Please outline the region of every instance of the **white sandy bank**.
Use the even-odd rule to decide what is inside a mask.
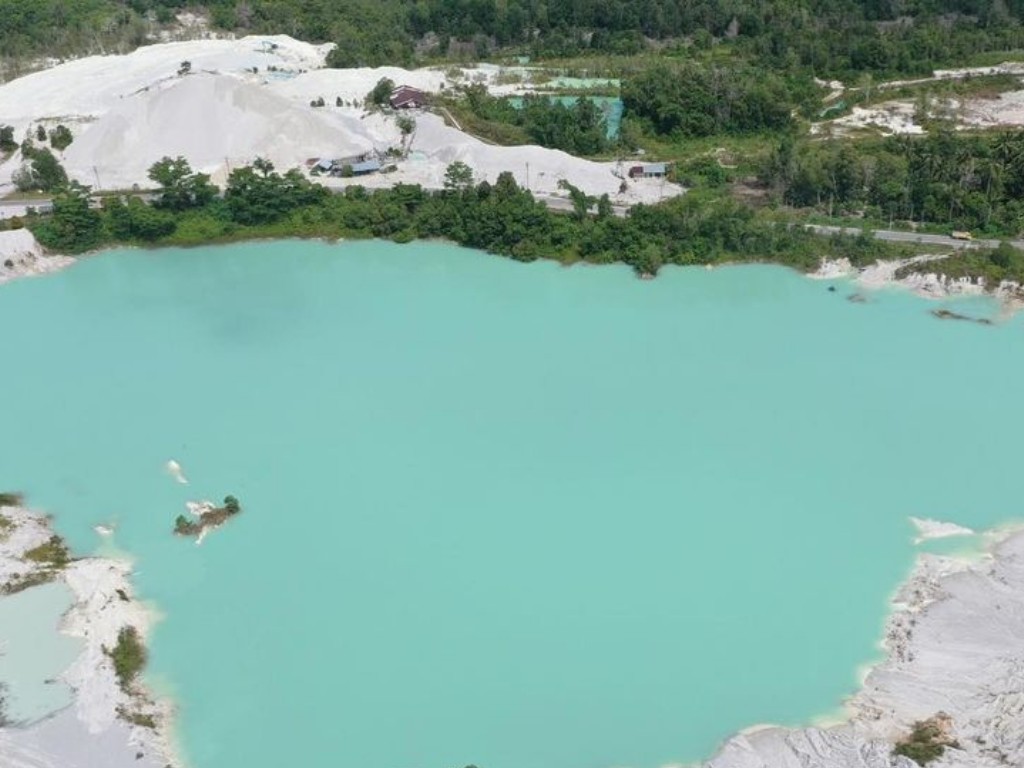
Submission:
[[[851,278],[855,285],[872,290],[893,286],[909,290],[922,298],[939,299],[954,297],[989,296],[1001,302],[1004,315],[1008,316],[1024,306],[1024,287],[1014,281],[1004,281],[996,285],[987,285],[983,279],[953,278],[930,270],[927,263],[947,258],[946,254],[916,256],[901,260],[880,261],[862,268],[854,267],[848,259],[822,259],[818,269],[808,275],[812,278],[826,280],[844,278]],[[912,273],[897,278],[897,271],[906,266],[916,266]]]
[[[170,716],[168,704],[152,701],[143,689],[128,696],[119,687],[111,660],[103,649],[115,647],[122,627],[135,627],[145,640],[155,618],[133,595],[130,563],[103,558],[73,560],[56,576],[71,589],[75,602],[63,618],[60,631],[83,640],[82,652],[60,678],[74,690],[74,705],[30,727],[0,729],[0,766],[11,768],[161,768],[173,764],[171,747],[166,737]],[[0,588],[43,569],[41,565],[25,559],[24,552],[45,542],[53,533],[45,517],[18,507],[0,507],[0,513],[14,525],[0,540]],[[156,728],[130,724],[118,715],[120,710],[154,717]]]
[[[31,232],[25,228],[16,230],[0,231],[0,284],[21,277],[44,274],[59,270],[74,263],[74,259],[67,256],[47,256]]]
[[[914,768],[916,764],[891,752],[891,744],[909,733],[912,723],[944,713],[950,717],[951,735],[959,746],[946,748],[944,756],[929,765],[935,768],[989,768],[1024,765],[1024,650],[1024,532],[1016,532],[996,542],[986,557],[974,564],[929,554],[920,555],[913,574],[896,594],[883,645],[888,658],[869,673],[860,692],[848,702],[850,721],[832,728],[766,728],[732,737],[705,768]]]

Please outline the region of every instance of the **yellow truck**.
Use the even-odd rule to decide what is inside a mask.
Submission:
[[[952,231],[950,235],[953,239],[965,241],[970,241],[974,239],[971,233],[967,231]]]

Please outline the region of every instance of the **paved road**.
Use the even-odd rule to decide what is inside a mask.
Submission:
[[[972,248],[995,248],[1000,244],[1000,240],[978,239],[967,241],[957,239],[944,235],[888,230],[872,230],[873,236],[877,239],[887,241],[931,245],[941,245],[957,249]],[[810,224],[805,227],[819,234],[826,235],[837,234],[858,235],[863,231],[859,228],[818,225]],[[1024,240],[1014,240],[1009,243],[1019,249],[1024,249]]]
[[[551,210],[563,212],[574,212],[574,207],[572,201],[565,198],[549,196],[541,194],[534,193],[534,198],[539,201],[544,203],[546,207]],[[623,219],[629,211],[630,206],[612,203],[612,214]],[[590,210],[596,210],[596,206]]]
[[[20,216],[25,216],[29,208],[33,208],[38,211],[43,212],[47,212],[52,209],[52,201],[48,199],[26,201],[10,200],[0,201],[0,219],[5,219]]]

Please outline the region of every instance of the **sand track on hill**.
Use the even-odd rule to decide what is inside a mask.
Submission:
[[[147,46],[125,56],[96,56],[70,62],[0,85],[0,123],[13,125],[19,142],[41,125],[48,129],[61,122],[71,127],[75,140],[61,158],[73,179],[104,190],[151,187],[146,170],[163,156],[183,156],[221,185],[230,169],[266,156],[281,170],[304,166],[310,158],[337,158],[400,147],[403,140],[393,117],[363,113],[362,99],[382,77],[437,93],[455,87],[446,73],[436,69],[406,70],[392,67],[339,70],[321,69],[330,46],[315,46],[284,36],[256,36],[233,40],[203,40]],[[538,195],[566,197],[557,182],[565,179],[592,195],[608,194],[620,204],[652,201],[682,193],[682,188],[656,180],[632,180],[622,195],[619,189],[626,167],[586,160],[536,146],[496,147],[447,126],[435,115],[419,113],[412,142],[413,156],[397,162],[397,172],[358,180],[368,186],[389,186],[401,182],[440,188],[447,163],[459,159],[472,166],[478,179],[494,180],[501,171],[511,171]],[[22,165],[19,152],[0,165],[0,196],[12,189],[11,176]],[[457,79],[486,80],[493,87],[498,70],[460,70]],[[326,106],[314,109],[309,102],[322,96]],[[190,74],[178,74],[184,61],[190,62]],[[335,106],[340,97],[346,106]]]
[[[65,166],[74,177],[93,181],[94,167],[104,188],[125,188],[146,179],[147,168],[164,156],[185,156],[194,167],[217,176],[226,175],[227,168],[247,164],[258,156],[267,157],[282,169],[300,165],[309,157],[352,155],[372,150],[376,141],[355,118],[338,112],[304,109],[267,88],[232,77],[198,74],[179,79],[159,88],[127,98],[93,124],[65,152]]]

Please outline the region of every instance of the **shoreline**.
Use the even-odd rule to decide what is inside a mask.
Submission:
[[[911,573],[894,591],[881,643],[884,658],[868,668],[859,690],[842,704],[846,715],[841,723],[793,728],[761,725],[745,728],[726,740],[711,759],[699,764],[705,768],[912,768],[917,764],[894,753],[895,743],[907,737],[916,722],[948,718],[950,741],[943,756],[928,765],[938,768],[984,768],[1024,764],[1024,725],[1017,713],[1024,698],[1024,670],[1019,669],[1023,653],[1018,638],[1024,637],[1024,529],[1018,526],[981,532],[987,544],[978,558],[962,558],[920,552]]]
[[[1018,638],[1024,637],[1024,528],[1019,524],[977,532],[946,522],[922,519],[913,521],[922,540],[971,535],[984,541],[982,553],[968,557],[919,552],[908,576],[897,585],[890,599],[877,661],[861,668],[859,689],[836,709],[799,728],[753,723],[728,738],[710,759],[694,765],[713,768],[913,768],[914,764],[895,758],[894,747],[920,720],[948,720],[951,743],[934,768],[983,768],[1024,764],[1024,724],[1017,715],[1024,698],[1024,651]],[[60,622],[59,631],[84,641],[76,660],[58,677],[73,690],[73,703],[29,725],[0,728],[0,762],[23,768],[158,768],[182,765],[172,745],[173,706],[139,685],[126,694],[120,687],[106,649],[112,647],[121,628],[132,625],[146,640],[157,617],[133,595],[130,562],[90,556],[66,562],[51,579],[66,584],[75,597]],[[21,506],[4,506],[0,511],[11,523],[0,543],[0,588],[47,567],[26,561],[21,555],[55,536],[47,517]],[[124,719],[124,708],[153,719],[153,727]]]
[[[819,281],[847,280],[856,288],[872,291],[893,287],[909,291],[919,297],[934,301],[954,298],[987,297],[1000,303],[999,320],[1008,319],[1024,308],[1024,286],[1012,281],[1004,281],[994,288],[987,286],[982,278],[947,278],[944,274],[928,271],[924,265],[948,257],[944,254],[916,256],[904,259],[880,260],[865,267],[856,267],[846,258],[821,257],[818,268],[812,271],[797,270],[808,278]],[[74,256],[48,253],[36,240],[30,229],[0,230],[0,285],[23,278],[47,275],[63,270],[90,256],[116,249],[155,251],[171,248],[187,249],[292,240],[318,242],[330,245],[356,241],[344,236],[310,235],[279,236],[257,233],[243,233],[237,237],[217,238],[200,243],[143,246],[138,244],[112,244]],[[732,261],[704,266],[708,269],[716,267],[767,264],[793,269],[791,265],[773,261]],[[540,258],[568,266],[576,265],[601,266],[587,262],[570,261],[551,256]],[[897,273],[903,268],[922,264],[922,269],[898,278]],[[428,238],[422,242],[444,242],[456,247],[465,247],[443,238]],[[867,298],[855,292],[848,297],[851,301],[862,302]],[[642,280],[654,279],[657,275],[637,275]],[[953,319],[972,319],[953,314]]]
[[[31,231],[26,228],[0,231],[0,285],[20,278],[45,275],[64,269],[76,263],[76,258],[69,256],[56,254],[52,255],[46,253]]]
[[[72,690],[71,704],[30,723],[0,728],[0,763],[26,768],[163,768],[181,764],[172,745],[173,704],[155,697],[143,684],[137,681],[122,689],[108,651],[117,645],[120,630],[132,626],[146,643],[158,616],[136,598],[131,582],[131,563],[106,557],[87,557],[54,564],[24,558],[27,551],[53,540],[55,534],[48,518],[23,506],[0,506],[0,513],[8,523],[0,545],[0,591],[7,588],[30,590],[41,584],[58,582],[67,586],[73,597],[56,630],[81,642],[81,650],[71,664],[57,678]]]
[[[1001,306],[1000,319],[1010,318],[1024,307],[1024,287],[1012,281],[1004,281],[993,288],[986,285],[983,279],[957,278],[952,280],[943,274],[930,271],[924,265],[947,258],[945,254],[916,256],[908,259],[879,261],[864,267],[856,267],[846,258],[835,259],[823,258],[817,270],[806,274],[813,280],[849,280],[853,286],[871,291],[882,289],[890,286],[909,291],[919,297],[931,300],[940,300],[953,298],[986,297],[996,300]],[[922,269],[898,278],[896,273],[905,267],[922,265]]]

